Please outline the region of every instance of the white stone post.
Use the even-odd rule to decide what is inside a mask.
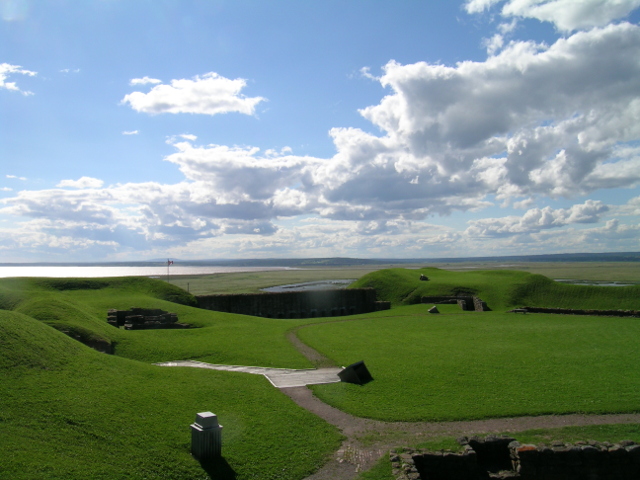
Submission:
[[[191,452],[197,459],[201,460],[213,458],[221,456],[222,440],[222,425],[218,425],[217,415],[210,412],[197,413],[195,423],[191,425],[191,436],[192,440],[191,447]]]

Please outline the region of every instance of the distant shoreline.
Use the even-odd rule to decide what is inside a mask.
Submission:
[[[193,266],[174,265],[167,268],[167,265],[153,265],[149,266],[133,265],[116,266],[112,265],[31,265],[10,265],[12,266],[0,265],[0,278],[103,278],[126,277],[145,277],[163,279],[188,276],[254,272],[290,270],[290,267],[245,267]]]
[[[354,258],[342,257],[320,258],[280,258],[258,259],[227,259],[183,260],[171,258],[174,263],[171,268],[180,266],[189,267],[325,267],[348,266],[419,264],[431,264],[493,262],[640,262],[640,252],[607,252],[603,253],[571,253],[507,256],[467,257],[433,258]],[[114,262],[4,262],[0,263],[0,267],[166,267],[168,261],[155,259],[146,261]]]

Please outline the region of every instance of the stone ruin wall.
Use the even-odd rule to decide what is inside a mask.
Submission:
[[[515,310],[516,312],[531,313],[540,313],[563,314],[578,315],[601,316],[630,317],[640,318],[640,311],[636,310],[602,310],[580,309],[553,308],[541,307],[523,307]]]
[[[421,303],[441,304],[456,303],[460,306],[462,310],[469,311],[490,311],[490,310],[486,303],[478,297],[472,296],[426,296],[421,298]]]
[[[555,443],[551,446],[523,445],[511,437],[490,437],[483,439],[475,437],[469,439],[464,438],[460,441],[464,449],[460,454],[447,451],[431,452],[404,448],[390,454],[394,479],[400,480],[485,480],[489,478],[507,480],[640,480],[640,446],[630,441],[613,444],[606,442],[578,442],[574,444]]]
[[[184,324],[178,323],[178,318],[177,314],[168,312],[158,309],[149,309],[133,307],[129,310],[124,310],[110,309],[107,314],[107,322],[111,325],[117,328],[123,327],[128,330],[151,329],[164,329],[189,328],[189,324]]]
[[[323,290],[292,292],[283,292],[248,294],[205,295],[197,297],[199,307],[204,309],[223,312],[248,315],[271,318],[309,318],[351,315],[376,311],[390,308],[389,302],[377,302],[375,289],[365,288],[363,289]]]

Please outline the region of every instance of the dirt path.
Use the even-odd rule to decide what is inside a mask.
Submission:
[[[351,480],[370,468],[393,447],[414,445],[434,437],[450,436],[477,435],[506,432],[511,433],[537,428],[556,428],[566,426],[578,426],[631,423],[640,423],[640,414],[590,415],[561,415],[530,417],[504,418],[473,421],[441,422],[385,422],[355,417],[326,404],[313,395],[312,391],[306,387],[281,388],[281,390],[300,406],[317,415],[341,430],[346,439],[330,461],[320,470],[304,480]],[[299,340],[295,334],[296,329],[287,336],[294,346],[314,364],[325,366],[328,359]]]
[[[290,343],[317,368],[328,367],[333,367],[338,366],[332,360],[326,357],[304,343],[297,337],[297,331],[305,326],[301,326],[290,330],[287,334],[287,338]]]

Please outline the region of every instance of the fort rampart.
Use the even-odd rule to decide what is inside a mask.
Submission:
[[[462,310],[471,311],[488,311],[490,310],[485,302],[478,297],[472,296],[426,296],[421,298],[421,303],[441,304],[445,304],[449,303],[454,304],[458,304]]]
[[[583,309],[554,308],[540,307],[522,307],[511,311],[515,311],[519,313],[549,313],[553,314],[576,315],[601,316],[626,317],[640,317],[640,310],[605,310]]]
[[[366,288],[360,289],[326,290],[248,294],[203,295],[197,297],[199,308],[223,312],[273,318],[308,318],[338,316],[366,313],[389,308],[388,302],[376,302],[376,289]]]

